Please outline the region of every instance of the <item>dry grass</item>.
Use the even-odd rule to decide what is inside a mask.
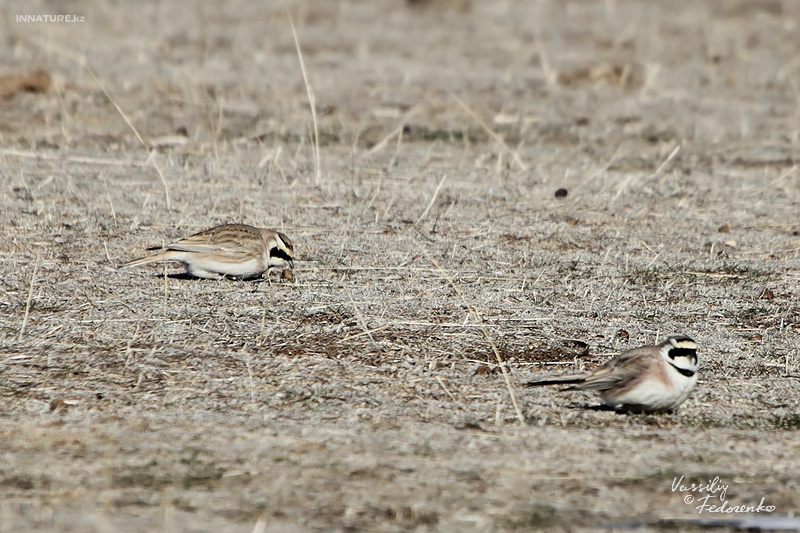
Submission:
[[[11,77],[40,69],[53,79],[50,92],[15,91],[0,101],[0,263],[0,531],[585,530],[644,523],[648,529],[699,528],[697,511],[669,488],[675,476],[700,482],[718,476],[728,483],[730,504],[756,504],[763,496],[779,518],[797,513],[800,411],[800,185],[795,155],[798,140],[796,6],[792,3],[504,2],[356,2],[297,2],[291,6],[294,34],[284,4],[199,2],[193,11],[174,3],[66,5],[86,16],[86,24],[16,24],[14,15],[38,9],[16,1],[6,7],[9,44],[0,54]],[[625,416],[593,409],[595,396],[522,388],[533,374],[580,370],[671,333],[688,333],[701,344],[702,381],[677,416]],[[224,221],[280,228],[296,242],[299,257],[294,281],[220,282],[171,277],[171,267],[117,272],[116,266],[151,246]]]

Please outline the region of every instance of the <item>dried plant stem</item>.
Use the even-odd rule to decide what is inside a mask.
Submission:
[[[477,322],[484,336],[490,344],[502,373],[513,405],[520,424],[525,425],[525,420],[515,394],[506,365],[497,347],[489,333],[480,314],[467,300],[464,294],[455,283],[449,272],[419,244],[416,240],[412,239],[414,243],[430,262],[439,270],[442,275],[457,294],[470,313]]]
[[[248,382],[251,400],[251,402],[255,403],[256,399],[255,387],[253,373],[251,363],[251,357],[249,351],[245,356],[245,364],[248,376]]]
[[[651,177],[656,177],[660,175],[666,167],[677,155],[681,149],[681,145],[677,144],[675,147],[661,164]]]
[[[367,155],[372,155],[384,149],[392,138],[397,137],[398,139],[398,147],[403,135],[403,131],[411,117],[416,114],[421,110],[421,106],[415,106],[403,115],[402,119],[398,126],[394,129],[367,151]]]
[[[520,158],[517,150],[513,150],[508,146],[500,135],[493,130],[469,107],[459,98],[455,94],[450,93],[451,96],[480,127],[509,153],[519,167],[523,171],[528,169],[527,165]]]
[[[318,125],[316,111],[315,97],[308,78],[301,49],[291,14],[287,8],[287,14],[291,28],[297,51],[300,66],[304,82],[307,92],[311,113],[313,126],[314,140],[315,176],[315,185],[319,185],[321,181],[321,168],[319,144],[319,138]]]
[[[116,159],[99,158],[83,156],[66,155],[59,153],[53,154],[4,148],[0,150],[0,155],[12,156],[21,158],[38,159],[46,161],[62,161],[86,164],[142,167],[147,166],[145,162],[140,161]]]
[[[166,179],[156,161],[153,152],[151,152],[146,143],[128,117],[114,99],[108,92],[97,77],[84,58],[83,65],[89,73],[95,82],[117,111],[132,131],[142,146],[148,154],[148,160],[153,166],[160,177],[165,194],[165,200],[168,211],[171,208],[171,202],[169,188]]]
[[[166,311],[167,309],[168,299],[169,293],[168,276],[167,263],[164,263],[163,275],[164,277],[164,291],[163,306],[163,310]]]
[[[39,257],[37,256],[34,266],[29,287],[28,295],[26,301],[26,305],[22,324],[20,330],[19,337],[20,342],[24,335],[27,324],[29,317],[30,309],[35,282],[38,269]]]
[[[452,401],[458,403],[458,399],[449,391],[441,377],[437,376],[436,375],[436,379],[446,394],[450,397]]]
[[[347,292],[351,304],[355,312],[358,321],[365,333],[373,344],[380,350],[380,347],[373,337],[365,321],[363,316],[355,302],[349,290]]]
[[[429,213],[432,208],[441,189],[444,183],[447,178],[447,174],[445,174],[440,181],[431,198],[428,205],[424,211],[414,224],[418,227],[420,224]]]
[[[254,526],[253,531],[252,533],[264,533],[265,530],[268,523],[269,522],[262,517],[264,516],[259,516],[258,520]]]
[[[274,289],[271,294],[270,300],[268,304],[264,306],[262,314],[261,322],[260,326],[259,335],[256,343],[258,346],[262,346],[264,341],[264,337],[266,318],[268,309],[272,308],[275,299],[276,293]]]

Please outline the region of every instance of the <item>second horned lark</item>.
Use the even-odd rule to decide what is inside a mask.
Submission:
[[[220,279],[224,277],[230,277],[246,279],[255,278],[272,267],[286,267],[293,268],[293,244],[287,236],[279,232],[243,224],[225,224],[208,229],[168,245],[160,253],[134,260],[122,265],[121,269],[159,261],[176,261],[182,263],[188,273],[196,277],[210,279]],[[160,249],[156,247],[149,250]]]
[[[663,343],[653,346],[643,346],[624,352],[591,372],[556,377],[528,382],[528,387],[556,384],[573,385],[563,390],[598,390],[604,404],[624,411],[654,413],[672,411],[688,398],[698,379],[699,362],[696,353],[697,345],[691,338],[684,336],[670,336]]]

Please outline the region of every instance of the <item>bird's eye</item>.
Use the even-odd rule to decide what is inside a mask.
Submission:
[[[677,357],[685,357],[693,359],[696,358],[696,350],[692,349],[684,348],[672,348],[668,353],[669,357],[674,360]]]
[[[286,261],[291,261],[292,257],[283,250],[274,246],[270,251],[270,257],[276,257],[282,259]]]

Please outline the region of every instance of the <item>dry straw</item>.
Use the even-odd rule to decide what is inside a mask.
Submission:
[[[314,140],[315,176],[315,185],[319,185],[321,181],[321,169],[318,126],[316,111],[315,96],[310,84],[305,66],[301,49],[291,14],[287,8],[287,15],[291,28],[303,77],[304,82],[307,92],[311,113],[313,126]]]
[[[31,304],[32,300],[34,287],[39,263],[39,258],[38,255],[35,261],[28,293],[22,324],[20,329],[19,338],[20,342],[23,338],[29,317]]]
[[[83,63],[84,67],[94,80],[97,85],[115,108],[134,134],[140,143],[148,154],[147,161],[151,163],[160,177],[164,190],[167,209],[171,210],[171,202],[168,184],[164,175],[154,157],[155,151],[150,151],[147,144],[142,137],[136,128],[122,109],[106,89],[84,58]]]
[[[414,239],[411,239],[417,247],[425,256],[440,272],[459,297],[465,306],[476,321],[482,333],[490,345],[493,351],[504,378],[507,389],[518,419],[521,425],[525,425],[525,419],[515,395],[506,364],[501,355],[496,345],[485,326],[483,319],[479,313],[467,300],[465,296],[455,283],[449,272],[434,258]]]

